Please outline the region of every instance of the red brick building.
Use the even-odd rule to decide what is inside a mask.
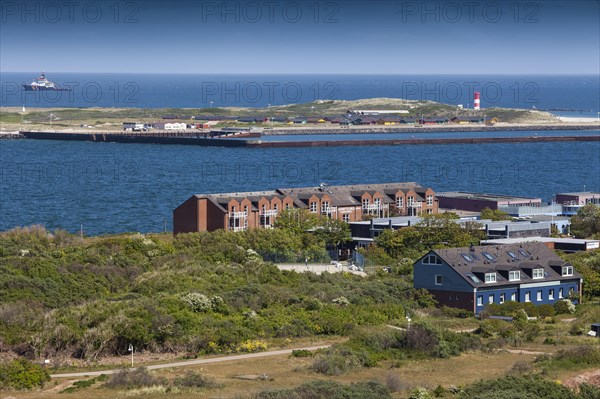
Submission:
[[[430,214],[438,213],[438,202],[432,189],[423,187],[413,182],[362,185],[330,186],[278,189],[271,191],[211,194],[198,194],[191,197],[173,211],[174,234],[190,232],[209,231],[220,229],[239,231],[254,228],[271,228],[277,215],[283,210],[295,208],[306,209],[316,214],[349,222],[362,220],[366,216],[381,217]]]

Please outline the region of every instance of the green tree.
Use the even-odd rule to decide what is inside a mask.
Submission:
[[[576,270],[582,275],[584,280],[583,289],[583,295],[589,298],[596,296],[600,296],[600,250],[588,252],[579,252],[571,254],[562,255],[564,259],[572,263]]]
[[[506,220],[510,219],[510,217],[507,213],[497,209],[493,210],[489,208],[485,207],[480,213],[480,218],[483,219],[495,221]]]
[[[292,209],[287,209],[282,211],[275,220],[274,227],[291,231],[300,234],[313,229],[319,225],[319,216],[316,214],[311,212],[307,209],[301,209],[296,208]]]
[[[319,225],[315,227],[315,233],[317,237],[330,247],[334,248],[337,252],[338,246],[351,240],[350,229],[348,224],[341,220],[335,219],[323,218],[319,221]]]
[[[34,364],[25,359],[16,359],[5,365],[0,365],[0,388],[19,389],[29,389],[42,387],[44,383],[51,379],[47,370],[42,368],[40,365]]]
[[[592,204],[588,204],[580,209],[577,214],[571,218],[571,231],[576,237],[587,238],[595,234],[600,233],[600,207]]]
[[[483,238],[484,234],[478,223],[473,222],[469,222],[462,224],[456,223],[457,215],[453,213],[443,213],[445,214],[429,215],[425,216],[422,221],[414,226],[404,228],[397,230],[386,230],[379,235],[375,243],[382,248],[392,257],[396,259],[404,257],[415,259],[431,248],[457,247],[466,246],[473,244],[478,244],[479,240]]]

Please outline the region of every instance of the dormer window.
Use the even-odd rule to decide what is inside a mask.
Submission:
[[[317,213],[317,206],[318,206],[317,202],[310,202],[310,212],[313,213]]]
[[[509,281],[516,281],[520,280],[520,271],[510,271],[509,274]]]
[[[496,273],[485,273],[485,283],[494,283],[497,281],[496,278]]]
[[[432,254],[429,255],[424,257],[422,263],[426,265],[439,265],[443,264],[442,260],[436,255]]]
[[[573,274],[573,267],[571,266],[563,266],[562,269],[562,276],[572,276]]]
[[[532,276],[533,279],[539,279],[544,278],[544,269],[539,268],[537,269],[533,269]]]
[[[397,199],[397,207],[399,208],[403,208],[404,206],[404,198],[400,196]]]

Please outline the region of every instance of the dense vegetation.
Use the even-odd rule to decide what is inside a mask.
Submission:
[[[26,389],[39,388],[46,382],[50,380],[49,372],[38,364],[34,364],[25,359],[16,359],[6,364],[0,364],[0,389]]]
[[[146,237],[139,234],[88,239],[82,239],[59,231],[52,234],[39,227],[11,231],[0,235],[0,333],[4,349],[36,358],[43,356],[70,356],[92,360],[104,355],[125,353],[130,343],[140,350],[188,352],[192,355],[201,353],[251,351],[265,349],[264,339],[350,333],[358,325],[376,325],[404,318],[405,310],[432,304],[429,296],[413,289],[410,281],[391,275],[383,274],[365,278],[344,274],[327,274],[319,275],[280,271],[274,265],[264,262],[258,253],[281,257],[303,239],[285,229],[256,230],[241,234],[223,232]]]
[[[600,390],[592,386],[584,384],[581,388],[579,394],[554,381],[550,381],[536,375],[528,375],[522,376],[508,375],[495,380],[480,381],[467,387],[459,397],[461,399],[571,399],[597,399],[600,394]]]
[[[571,231],[577,238],[600,238],[600,207],[592,204],[588,204],[580,209],[577,214],[571,218]]]
[[[349,385],[345,385],[332,381],[311,381],[292,389],[288,389],[275,391],[271,390],[262,392],[254,396],[254,399],[314,399],[318,398],[339,399],[382,399],[391,398],[389,389],[377,382],[355,383]]]
[[[412,226],[396,230],[385,229],[376,239],[377,244],[362,252],[365,256],[379,264],[394,265],[399,266],[399,272],[405,274],[411,274],[413,262],[432,248],[457,247],[468,246],[472,244],[478,245],[480,240],[484,238],[484,232],[479,229],[480,225],[475,222],[469,222],[462,224],[454,223],[458,216],[453,213],[444,213],[444,214],[425,216],[421,222]]]

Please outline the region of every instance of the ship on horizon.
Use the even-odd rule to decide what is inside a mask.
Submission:
[[[23,89],[26,91],[71,91],[71,88],[63,88],[57,87],[55,83],[48,80],[43,71],[40,76],[33,80],[31,84],[23,84]]]

